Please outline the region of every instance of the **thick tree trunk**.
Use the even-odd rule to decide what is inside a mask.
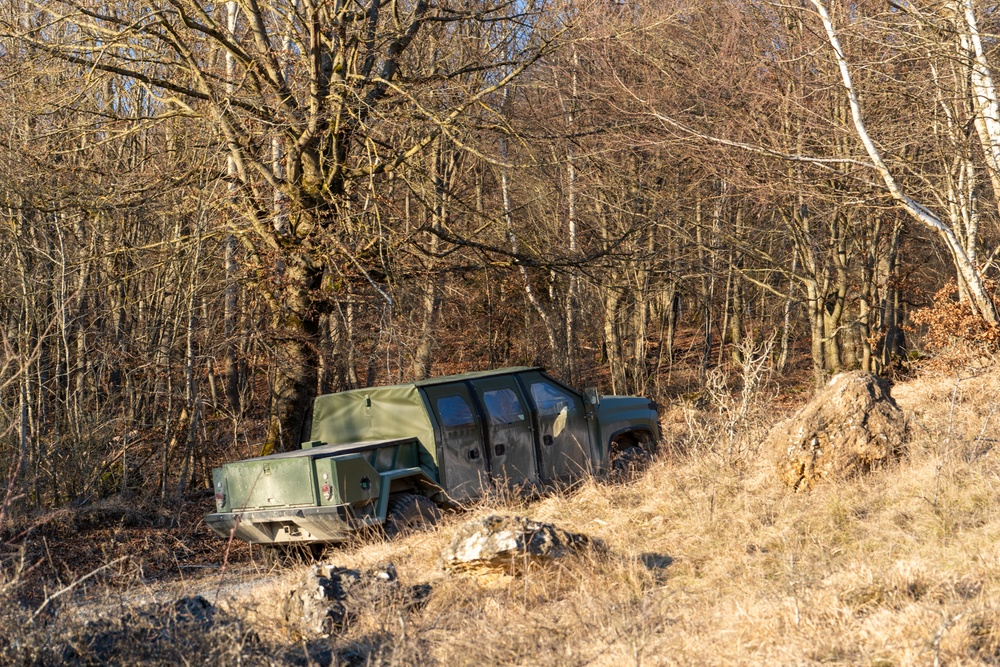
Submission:
[[[269,423],[261,455],[295,449],[309,437],[312,403],[316,395],[317,386],[319,317],[310,298],[317,288],[321,273],[308,258],[298,255],[294,264],[286,268],[285,279],[287,286],[283,291],[279,311],[273,314],[272,329],[279,338],[275,346],[274,372]]]
[[[825,385],[827,378],[824,339],[825,330],[824,321],[824,306],[818,285],[812,281],[807,281],[806,286],[806,301],[811,337],[811,355],[813,366],[814,385],[819,388]]]
[[[872,361],[872,350],[870,342],[872,305],[874,298],[872,273],[866,268],[864,272],[864,279],[863,291],[859,299],[858,335],[861,351],[860,370],[867,372],[873,372]]]
[[[618,313],[621,295],[617,289],[607,288],[605,292],[604,303],[604,339],[611,382],[612,394],[623,390],[625,385],[625,373],[621,358],[621,343],[617,323]]]

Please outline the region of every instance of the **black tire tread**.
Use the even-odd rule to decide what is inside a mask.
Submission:
[[[403,534],[419,528],[434,525],[440,517],[440,511],[436,504],[425,496],[413,493],[402,493],[390,498],[384,526],[385,532],[389,537]]]

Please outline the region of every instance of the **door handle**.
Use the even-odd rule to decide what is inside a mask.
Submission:
[[[494,450],[496,456],[503,456],[505,453],[505,445],[503,444],[499,444],[495,445]]]
[[[553,443],[553,436],[551,435],[544,435],[543,438],[543,444],[547,446],[551,446]]]
[[[467,454],[469,461],[475,461],[480,457],[480,453],[478,449],[470,449]]]

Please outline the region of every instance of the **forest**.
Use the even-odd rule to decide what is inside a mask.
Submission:
[[[841,369],[905,375],[909,364],[949,345],[994,349],[1000,336],[996,293],[1000,242],[1000,104],[995,74],[1000,16],[983,2],[690,0],[5,0],[0,9],[0,418],[0,521],[114,496],[164,504],[204,492],[219,462],[298,447],[316,394],[509,365],[540,365],[575,386],[643,395],[667,404],[679,397],[738,388],[740,375],[765,366],[783,386],[807,393]]]

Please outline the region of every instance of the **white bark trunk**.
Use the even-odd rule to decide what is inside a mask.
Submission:
[[[229,233],[224,244],[224,267],[226,278],[223,325],[225,342],[223,369],[226,380],[226,394],[230,409],[234,417],[242,414],[242,401],[240,389],[241,381],[236,344],[236,322],[238,315],[238,286],[236,281],[237,263],[236,259],[237,241],[235,235]],[[228,194],[231,202],[235,199],[236,193],[237,163],[231,151],[227,157]],[[226,91],[231,95],[234,89],[235,63],[233,54],[227,52],[225,57],[226,73]],[[226,23],[230,36],[235,33],[238,14],[237,2],[230,0],[226,5]]]
[[[553,355],[557,355],[559,350],[557,342],[556,330],[551,318],[537,297],[526,268],[523,264],[518,264],[522,279],[527,299],[543,322]],[[504,211],[504,218],[507,225],[508,236],[512,251],[515,255],[519,254],[519,246],[513,221],[510,194],[510,180],[507,168],[503,167],[501,171],[501,181],[502,199]],[[507,161],[505,140],[501,138],[501,154],[503,161]]]
[[[985,137],[987,141],[982,147],[987,157],[987,161],[996,174],[1000,167],[1000,105],[991,71],[983,46],[971,0],[964,0],[960,8],[956,2],[955,11],[964,18],[964,23],[961,27],[967,30],[967,35],[962,35],[963,46],[970,47],[973,58],[971,73],[972,92],[976,103],[975,113],[977,124],[981,121],[984,131],[980,133],[981,141]]]
[[[987,293],[980,274],[970,260],[965,248],[956,235],[954,230],[928,209],[911,198],[904,192],[888,168],[867,130],[858,96],[852,81],[846,57],[842,48],[827,7],[822,0],[811,0],[822,20],[837,62],[850,104],[853,122],[856,132],[891,196],[915,220],[940,236],[950,251],[957,270],[969,289],[971,304],[988,323],[997,325],[1000,321],[996,307]]]
[[[565,310],[565,341],[564,380],[572,383],[575,379],[574,351],[575,347],[575,330],[578,284],[578,276],[575,268],[571,267],[569,271]],[[567,146],[567,218],[569,249],[570,255],[574,257],[578,251],[576,189],[577,175],[572,137]],[[571,133],[575,128],[575,108],[577,97],[577,81],[578,55],[574,44],[573,51],[573,66],[571,86],[571,99],[567,114],[567,126]]]

